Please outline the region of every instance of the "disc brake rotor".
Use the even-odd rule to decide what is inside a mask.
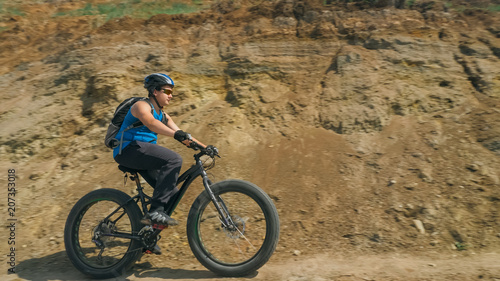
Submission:
[[[227,227],[223,227],[223,229],[225,233],[228,237],[232,239],[236,239],[241,237],[244,235],[245,229],[245,222],[241,217],[237,216],[233,216],[232,219],[234,223],[234,225],[230,225]]]
[[[109,222],[101,222],[94,228],[92,238],[93,236],[93,241],[100,247],[105,246],[104,243],[108,242],[114,239],[113,235],[112,237],[108,235],[117,231],[117,229],[116,225],[112,222],[108,221]]]

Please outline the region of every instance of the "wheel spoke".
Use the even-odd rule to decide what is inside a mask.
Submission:
[[[254,250],[258,250],[245,235],[238,229],[239,234],[240,232],[241,237],[243,237]]]
[[[235,239],[233,239],[233,240],[235,244],[242,256],[246,257],[246,255],[242,250],[237,240]]]

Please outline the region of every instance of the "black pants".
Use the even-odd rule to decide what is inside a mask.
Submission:
[[[134,169],[143,170],[140,174],[154,189],[152,200],[151,210],[163,207],[172,197],[178,191],[176,184],[182,165],[182,158],[177,153],[159,145],[145,142],[139,142],[133,141],[121,151],[123,152],[115,157],[115,161],[121,165]]]

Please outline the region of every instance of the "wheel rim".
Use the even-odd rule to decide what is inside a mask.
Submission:
[[[253,259],[261,249],[266,238],[267,229],[266,218],[264,211],[255,200],[247,194],[236,192],[226,192],[219,195],[230,214],[236,227],[231,228],[225,227],[219,218],[218,212],[210,200],[203,208],[198,218],[198,235],[202,249],[212,260],[225,265],[236,265],[241,264]]]
[[[88,205],[79,215],[74,231],[76,236],[75,245],[80,260],[88,266],[101,269],[113,267],[121,261],[129,251],[131,247],[132,240],[130,239],[107,236],[117,232],[132,234],[133,230],[130,217],[122,207],[106,221],[103,220],[120,206],[116,202],[108,200],[98,200]]]

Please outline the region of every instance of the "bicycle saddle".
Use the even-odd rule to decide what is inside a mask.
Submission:
[[[137,173],[141,171],[143,170],[141,170],[133,169],[122,165],[118,165],[118,169],[125,173],[129,172],[130,173]]]

